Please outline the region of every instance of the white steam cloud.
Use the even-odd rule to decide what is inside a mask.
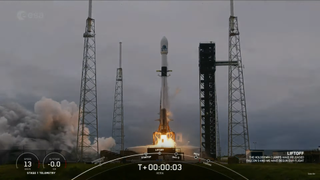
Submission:
[[[109,150],[116,145],[116,144],[115,140],[111,137],[107,138],[103,137],[99,138],[98,137],[99,146],[99,150]]]
[[[43,97],[40,101],[36,102],[34,106],[34,113],[29,111],[17,103],[12,103],[0,106],[0,150],[9,150],[15,147],[24,147],[30,149],[58,149],[70,152],[75,148],[77,136],[78,114],[78,107],[75,103],[64,100],[60,103],[48,98]],[[99,150],[110,149],[115,145],[114,139],[110,137],[108,138],[101,137],[99,140]]]

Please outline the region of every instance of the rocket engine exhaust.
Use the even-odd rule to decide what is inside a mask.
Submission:
[[[164,37],[163,37],[160,44],[162,60],[161,63],[161,70],[156,71],[161,73],[161,85],[160,106],[160,119],[158,119],[160,122],[159,127],[157,131],[153,133],[153,145],[161,147],[174,147],[175,145],[175,133],[170,130],[169,123],[170,120],[168,116],[169,111],[168,108],[169,101],[168,100],[168,95],[167,76],[168,78],[167,72],[171,72],[173,71],[167,69],[168,63],[167,64],[168,44],[168,40]]]

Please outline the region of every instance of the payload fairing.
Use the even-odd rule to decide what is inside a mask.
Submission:
[[[170,130],[169,123],[170,119],[169,118],[169,109],[168,92],[167,79],[168,75],[167,72],[171,72],[171,70],[168,70],[167,53],[168,55],[168,41],[166,37],[163,37],[160,44],[160,52],[162,57],[161,64],[161,69],[156,72],[161,72],[161,85],[160,106],[160,119],[157,119],[161,122],[157,131],[153,133],[153,143],[154,145],[167,146],[171,147],[173,143],[169,143],[170,142],[175,142],[175,133]]]

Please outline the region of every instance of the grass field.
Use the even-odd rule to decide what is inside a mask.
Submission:
[[[177,179],[181,180],[186,179],[199,179],[203,180],[220,179],[218,180],[230,179],[241,180],[242,178],[238,175],[226,169],[216,165],[210,166],[199,164],[192,165],[188,164],[183,164],[183,170],[179,172],[167,171],[160,175],[152,171],[139,171],[137,164],[123,164],[117,163],[115,164],[107,164],[99,167],[87,173],[79,178],[77,179],[86,179],[90,178],[95,180],[100,179],[108,180],[127,179],[133,180],[137,179],[150,179],[154,180],[161,179]],[[241,164],[223,165],[241,174],[251,180],[310,180],[308,179],[316,180],[320,180],[320,164],[281,164]],[[22,169],[16,169],[14,165],[0,165],[0,180],[20,180],[24,179],[29,180],[36,180],[40,179],[49,180],[66,180],[71,179],[82,172],[96,165],[91,164],[68,164],[67,168],[59,170],[55,175],[26,175],[26,172]],[[308,173],[316,173],[313,175],[308,175]],[[39,171],[44,171],[41,167]],[[222,176],[224,175],[228,176],[229,178]],[[210,171],[209,169],[213,170],[215,171]]]

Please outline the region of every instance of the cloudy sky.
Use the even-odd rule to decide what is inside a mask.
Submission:
[[[96,21],[97,69],[100,136],[109,137],[111,133],[113,103],[116,69],[118,65],[119,41],[123,42],[124,95],[126,147],[151,144],[153,131],[157,130],[158,122],[153,121],[158,118],[160,79],[155,71],[161,67],[160,40],[165,35],[169,42],[169,50],[168,59],[170,67],[173,71],[168,81],[170,87],[171,105],[174,120],[170,127],[177,133],[182,132],[184,140],[193,145],[199,145],[198,59],[198,42],[215,41],[218,60],[226,60],[228,52],[228,33],[229,1],[206,1],[202,2],[190,1],[163,2],[139,1],[101,1],[93,3],[93,16]],[[320,35],[319,15],[320,3],[313,1],[302,2],[252,1],[235,1],[235,13],[239,21],[247,103],[250,142],[257,142],[256,148],[279,149],[305,149],[315,148],[319,145],[320,123],[318,114],[320,107],[320,72],[316,70],[320,68],[319,49]],[[13,2],[3,1],[0,5],[1,34],[0,49],[1,56],[0,65],[0,103],[15,102],[34,112],[34,104],[44,96],[59,102],[63,100],[79,102],[79,95],[83,47],[83,35],[88,11],[88,3],[84,1]],[[222,150],[227,151],[227,67],[219,67],[216,73]],[[174,96],[177,89],[182,90]]]

